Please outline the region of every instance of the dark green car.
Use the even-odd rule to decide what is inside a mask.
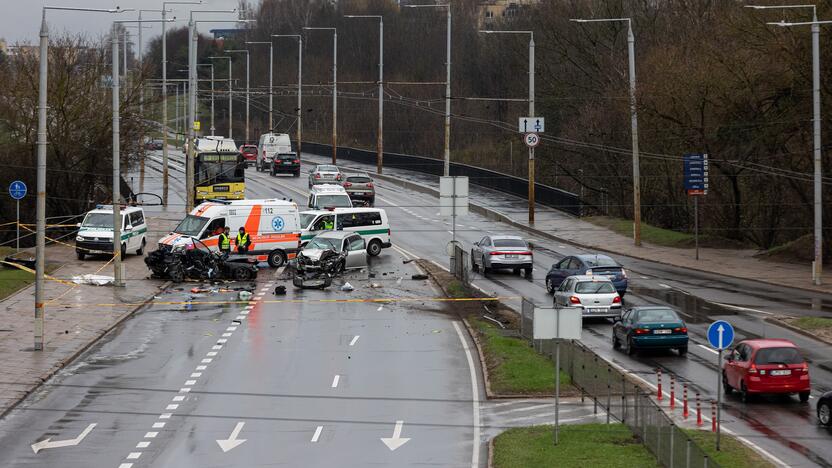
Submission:
[[[614,323],[612,340],[614,349],[625,348],[627,353],[631,355],[642,349],[676,349],[681,357],[688,352],[688,331],[685,323],[672,308],[660,306],[641,306],[632,308],[623,313]]]

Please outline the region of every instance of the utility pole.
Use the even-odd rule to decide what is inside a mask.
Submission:
[[[331,27],[304,27],[305,30],[328,30],[333,32],[333,83],[332,106],[332,164],[337,164],[337,28]]]
[[[384,99],[383,76],[383,36],[383,16],[379,15],[345,15],[344,18],[373,18],[379,20],[379,66],[378,89],[378,119],[377,142],[377,174],[382,174],[383,164],[383,107]]]
[[[112,31],[112,73],[113,77],[112,98],[112,129],[113,185],[112,189],[113,229],[114,287],[124,287],[122,275],[121,234],[122,222],[120,210],[120,125],[120,93],[118,56],[119,52],[117,22],[113,22]]]
[[[269,132],[272,132],[273,128],[273,66],[274,62],[273,51],[274,47],[272,41],[245,41],[247,45],[269,45],[269,113],[268,124]]]
[[[247,143],[251,140],[249,140],[250,118],[249,120],[250,112],[249,114],[250,106],[250,54],[248,50],[244,49],[239,49],[237,50],[224,50],[224,52],[229,53],[244,53],[246,57],[246,119],[245,142]]]
[[[228,70],[229,74],[228,81],[228,138],[233,139],[232,116],[232,81],[233,77],[232,70],[232,61],[231,57],[225,56],[212,56],[207,58],[211,60],[219,59],[228,60]]]

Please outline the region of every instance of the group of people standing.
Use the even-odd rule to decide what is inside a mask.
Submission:
[[[236,243],[237,251],[240,254],[246,254],[251,244],[251,240],[249,235],[246,231],[244,227],[240,227],[235,239]],[[230,254],[231,250],[231,245],[230,228],[225,225],[223,232],[219,234],[219,251],[224,254]]]

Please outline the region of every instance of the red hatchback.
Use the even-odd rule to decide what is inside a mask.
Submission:
[[[726,356],[722,374],[724,391],[727,395],[737,389],[745,403],[750,396],[756,394],[798,394],[801,402],[808,401],[810,394],[810,381],[808,364],[794,344],[787,339],[753,339],[740,342]]]
[[[240,148],[240,152],[244,157],[248,165],[252,165],[255,164],[257,157],[258,149],[256,145],[242,145]]]

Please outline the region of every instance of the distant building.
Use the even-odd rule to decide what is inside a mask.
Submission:
[[[230,29],[211,29],[209,33],[212,33],[215,40],[224,39],[229,39],[237,37],[243,35],[248,29]]]
[[[487,28],[499,20],[511,18],[519,15],[523,8],[527,8],[532,5],[540,3],[541,0],[485,0],[479,4],[478,22],[480,26]]]

